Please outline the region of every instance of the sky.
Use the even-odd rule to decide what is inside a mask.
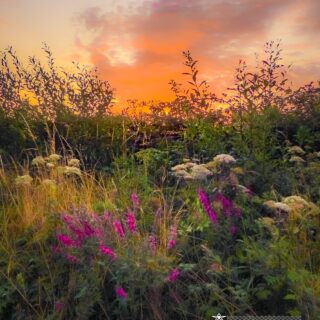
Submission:
[[[0,0],[0,51],[11,45],[22,59],[34,55],[41,56],[42,43],[46,42],[53,52],[58,65],[69,68],[74,60],[82,64],[97,67],[102,78],[109,81],[116,90],[116,95],[119,101],[124,102],[128,99],[150,100],[169,100],[173,97],[168,83],[172,79],[183,81],[181,73],[186,71],[183,65],[182,51],[190,50],[195,59],[199,61],[199,77],[208,81],[213,91],[219,94],[232,84],[234,72],[240,58],[255,66],[255,54],[261,56],[264,43],[271,40],[282,42],[284,64],[292,64],[290,79],[295,87],[320,78],[320,0],[54,0]]]

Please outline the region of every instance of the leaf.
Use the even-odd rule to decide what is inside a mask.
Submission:
[[[198,73],[198,70],[196,70],[192,77],[193,81],[196,82],[196,78]]]

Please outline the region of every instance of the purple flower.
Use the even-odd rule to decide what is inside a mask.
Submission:
[[[172,225],[170,228],[170,232],[168,244],[168,249],[173,249],[176,245],[177,233],[177,229],[176,225]]]
[[[119,236],[120,238],[124,238],[125,237],[125,233],[122,225],[120,221],[121,220],[115,220],[113,223],[114,228],[116,232]]]
[[[133,212],[129,211],[127,217],[127,224],[129,229],[132,233],[136,232],[136,221],[135,216]]]
[[[76,247],[78,246],[78,242],[72,239],[68,236],[64,234],[58,234],[57,237],[58,241],[62,243],[64,245],[68,247]]]
[[[154,253],[156,252],[157,248],[157,241],[155,235],[150,235],[148,239],[149,247],[150,250]]]
[[[135,208],[138,208],[140,205],[140,200],[137,194],[138,193],[132,193],[131,196],[131,200]]]
[[[68,254],[66,257],[69,262],[72,263],[77,263],[78,261],[77,257],[73,255]]]
[[[110,248],[101,244],[99,247],[100,252],[101,252],[106,255],[110,256],[112,260],[116,260],[117,256],[115,252]]]
[[[85,236],[89,237],[95,234],[95,231],[87,221],[85,221],[82,223],[83,227],[83,232],[85,235]]]
[[[231,215],[233,210],[234,206],[231,200],[225,197],[222,193],[218,193],[217,198],[216,198],[218,202],[220,202],[223,208],[224,214],[227,216]]]
[[[218,222],[217,214],[216,213],[212,208],[210,204],[210,201],[203,189],[199,188],[198,192],[198,196],[201,203],[204,209],[207,213],[210,219],[214,224]]]
[[[171,282],[175,282],[179,277],[181,272],[180,271],[178,268],[176,268],[172,270],[169,274],[167,278],[167,281]]]
[[[241,218],[241,209],[239,208],[234,208],[233,213],[233,215],[239,218],[240,216]]]
[[[64,306],[64,304],[62,302],[58,301],[55,303],[55,309],[57,312],[61,312],[63,310]]]
[[[105,221],[109,222],[111,218],[111,213],[107,211],[106,210],[103,214],[103,217]]]
[[[82,230],[81,230],[75,226],[75,222],[76,224],[74,217],[73,217],[69,215],[64,215],[63,218],[64,221],[68,227],[70,231],[72,231],[76,236],[78,240],[79,241],[81,242],[85,237],[85,235]]]
[[[124,289],[123,287],[116,287],[115,291],[117,296],[120,298],[125,299],[129,298],[128,297],[128,294],[127,293]]]
[[[231,235],[235,235],[238,231],[238,230],[237,226],[233,225],[232,224],[229,228],[229,233],[230,231]]]

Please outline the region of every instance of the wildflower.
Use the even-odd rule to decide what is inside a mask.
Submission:
[[[132,193],[131,195],[131,199],[134,206],[135,208],[136,206],[136,208],[140,206],[140,200],[137,194],[136,193]]]
[[[64,245],[68,247],[75,247],[79,244],[74,240],[72,239],[68,236],[64,234],[58,234],[57,238],[59,242],[60,242]]]
[[[237,226],[233,225],[232,224],[229,228],[229,231],[231,235],[235,235],[238,231],[238,230]]]
[[[281,211],[288,213],[292,210],[291,209],[287,204],[280,202],[275,202],[274,205],[275,209]]]
[[[58,301],[55,303],[55,310],[58,312],[62,311],[64,307],[64,304],[62,302]]]
[[[136,232],[136,221],[135,216],[133,212],[129,211],[127,217],[127,224],[129,229],[132,233]]]
[[[80,165],[80,160],[78,159],[73,158],[73,159],[68,160],[68,166],[73,167],[79,167]]]
[[[101,244],[99,247],[100,252],[111,257],[112,260],[116,260],[117,256],[115,252],[110,248],[106,246]]]
[[[288,153],[295,155],[304,155],[305,153],[305,152],[301,147],[297,146],[293,146],[288,149]]]
[[[89,237],[93,235],[94,233],[95,235],[95,231],[87,221],[85,221],[82,223],[83,227],[83,233],[87,236]]]
[[[194,179],[199,180],[205,180],[209,177],[208,176],[212,175],[212,172],[205,167],[206,166],[200,165],[196,165],[191,168],[191,174]]]
[[[111,216],[110,212],[106,211],[103,213],[103,217],[105,221],[110,221],[111,217]]]
[[[185,164],[179,164],[171,168],[172,171],[175,171],[186,170],[187,168]]]
[[[218,222],[217,215],[215,211],[212,208],[210,204],[210,202],[205,192],[201,189],[199,189],[198,192],[198,196],[201,203],[204,209],[207,213],[210,219],[214,224]]]
[[[194,179],[192,175],[185,170],[178,170],[174,172],[174,175],[178,178],[182,178],[186,180],[192,180]]]
[[[60,253],[61,251],[60,247],[58,246],[52,246],[52,252],[55,253]]]
[[[16,177],[15,182],[16,185],[23,185],[25,186],[30,185],[33,180],[33,178],[29,175],[24,175]]]
[[[104,229],[102,228],[96,228],[94,232],[95,237],[99,240],[102,240],[105,234]]]
[[[73,217],[69,215],[65,215],[64,214],[63,219],[67,226],[70,230],[71,231],[76,235],[78,242],[81,242],[86,236],[82,230],[75,225],[77,223],[74,221],[74,217]]]
[[[269,201],[265,201],[263,204],[265,207],[271,210],[274,210],[275,208],[275,201],[271,200],[267,200]]]
[[[240,216],[241,218],[241,209],[239,208],[233,208],[233,215],[239,218]]]
[[[302,197],[298,196],[290,196],[285,198],[281,201],[286,204],[291,208],[294,209],[303,209],[310,206],[310,204],[305,200]]]
[[[77,257],[76,257],[73,255],[68,254],[66,257],[69,262],[72,263],[77,263],[78,261]]]
[[[249,196],[253,196],[254,194],[254,192],[248,187],[241,185],[237,185],[238,188],[245,194]]]
[[[220,154],[216,156],[215,156],[213,160],[218,163],[225,164],[231,164],[236,163],[236,160],[231,155],[227,154]]]
[[[31,164],[35,166],[42,166],[46,164],[46,163],[45,159],[41,156],[39,156],[35,157],[32,161]]]
[[[48,158],[49,162],[58,162],[61,158],[61,156],[57,154],[50,154]]]
[[[176,245],[177,233],[177,229],[176,225],[172,225],[170,228],[170,232],[168,244],[168,249],[173,249]]]
[[[119,220],[115,220],[113,223],[114,228],[117,234],[122,238],[124,238],[125,234],[124,230],[120,221]]]
[[[289,162],[300,164],[305,162],[305,160],[298,156],[292,156],[289,160]]]
[[[128,294],[127,293],[124,289],[123,287],[116,287],[115,291],[117,296],[120,298],[125,299],[129,298],[128,297]]]
[[[175,282],[179,277],[181,273],[179,269],[177,268],[176,268],[172,270],[169,274],[167,278],[167,281],[171,282]]]
[[[51,169],[55,167],[55,164],[53,163],[48,162],[47,164],[46,162],[46,167],[49,169]]]
[[[149,245],[149,249],[154,253],[156,252],[157,248],[157,241],[155,235],[149,235],[148,241]]]
[[[63,173],[68,176],[72,175],[76,175],[81,176],[81,172],[80,169],[74,166],[65,166],[63,169]]]
[[[222,206],[225,214],[226,216],[231,215],[232,211],[232,210],[234,207],[232,201],[225,197],[222,193],[218,193],[216,200],[221,203]]]

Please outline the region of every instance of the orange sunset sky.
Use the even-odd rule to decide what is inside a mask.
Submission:
[[[190,50],[195,58],[199,60],[200,75],[209,82],[214,91],[219,94],[232,84],[234,70],[240,58],[244,58],[254,66],[254,53],[261,54],[265,41],[281,39],[284,52],[284,62],[293,65],[290,77],[295,87],[320,77],[320,0],[155,0],[0,0],[0,50],[12,45],[20,57],[25,58],[30,55],[40,55],[41,46],[44,41],[50,46],[59,65],[69,67],[74,60],[84,64],[97,66],[102,78],[107,79],[116,90],[116,95],[122,102],[129,98],[167,100],[172,97],[168,83],[170,79],[181,80],[181,73],[185,71],[181,51]]]

